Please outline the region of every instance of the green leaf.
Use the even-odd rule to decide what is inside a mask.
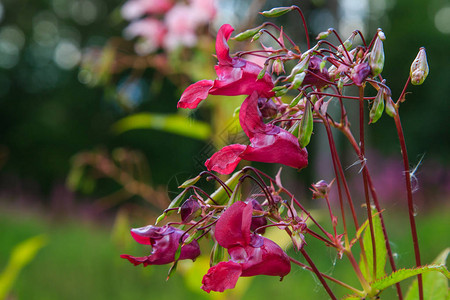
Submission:
[[[201,140],[205,140],[209,138],[211,134],[211,128],[207,123],[187,118],[181,115],[177,114],[168,115],[151,113],[138,113],[124,118],[116,122],[113,126],[113,130],[117,135],[130,130],[141,129],[149,129],[160,130],[188,137]]]
[[[294,7],[277,7],[267,11],[265,11],[261,12],[262,15],[266,17],[277,17],[281,16],[290,11],[294,9]]]
[[[376,252],[376,271],[375,278],[373,278],[373,255],[372,240],[371,235],[370,226],[367,226],[364,231],[363,242],[365,252],[367,260],[367,266],[365,263],[361,254],[360,267],[362,271],[368,279],[377,279],[383,277],[385,274],[385,269],[387,253],[384,235],[382,230],[380,217],[375,210],[372,210],[373,217],[372,215],[375,242]]]
[[[401,281],[416,275],[425,273],[433,271],[442,273],[445,277],[450,278],[450,273],[443,264],[435,265],[437,264],[431,264],[433,265],[428,265],[416,268],[408,269],[404,269],[398,270],[389,275],[375,281],[371,283],[371,287],[375,290],[383,290]]]
[[[448,280],[443,274],[436,272],[430,272],[422,275],[422,279],[423,281],[424,299],[444,300],[449,299],[449,293]],[[416,278],[411,285],[405,298],[405,300],[414,300],[419,299],[418,290],[418,283]],[[433,264],[441,264],[445,265],[448,256],[450,252],[450,248],[446,248],[433,262]]]
[[[0,275],[0,299],[5,299],[12,287],[19,273],[23,268],[26,265],[33,260],[38,251],[47,243],[47,239],[44,235],[40,235],[28,239],[15,246],[11,253],[10,258],[6,267]]]

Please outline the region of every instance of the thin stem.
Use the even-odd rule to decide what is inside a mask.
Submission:
[[[324,279],[321,272],[319,271],[309,256],[304,249],[303,247],[300,251],[307,261],[310,266],[312,270],[316,275],[320,281],[331,298],[332,299],[337,300],[336,296],[333,293]]]
[[[409,168],[409,163],[406,145],[403,131],[399,114],[396,107],[396,113],[394,117],[395,122],[399,139],[403,161],[407,194],[408,210],[411,230],[414,248],[415,260],[417,267],[421,266],[421,262],[419,245],[414,213],[414,206],[412,194],[411,179]],[[423,300],[423,289],[422,276],[420,273],[417,277],[418,279],[419,299]]]
[[[363,172],[363,181],[365,198],[370,231],[372,247],[373,266],[372,271],[373,271],[372,278],[376,279],[377,269],[376,271],[377,262],[376,249],[374,229],[373,225],[372,212],[371,206],[368,189],[367,179],[366,172]],[[365,164],[365,148],[364,125],[364,87],[360,85],[359,90],[359,95],[360,99],[359,103],[360,127],[360,151],[362,159],[361,163],[363,167]],[[365,253],[365,249],[363,247],[362,252]],[[365,261],[366,267],[368,262]]]
[[[365,292],[368,293],[371,289],[370,285],[369,284],[364,277],[360,269],[358,264],[355,259],[351,251],[347,251],[343,252],[345,253],[353,267],[362,286]]]
[[[363,292],[339,280],[326,274],[322,273],[320,273],[323,277],[333,282],[342,286],[343,287],[348,289],[357,294],[361,296],[364,294]],[[310,271],[313,271],[313,269],[309,266],[305,264],[304,264],[297,260],[291,257],[289,257],[290,261],[299,266]]]
[[[309,32],[306,23],[303,13],[299,7],[294,5],[292,8],[296,9],[300,15],[302,19],[303,24],[305,32],[305,34],[307,42],[307,49],[310,49],[310,43]]]
[[[384,219],[378,199],[370,174],[367,164],[363,165],[363,172],[365,172],[373,201],[380,218],[381,226],[385,240],[385,243],[388,254],[389,261],[393,272],[397,270],[392,250],[390,244],[385,224]],[[349,128],[350,127],[338,127],[347,138],[354,149],[354,150],[360,159],[363,159],[359,148],[356,141],[353,136]],[[396,287],[399,300],[402,300],[403,298],[401,287],[397,282]]]

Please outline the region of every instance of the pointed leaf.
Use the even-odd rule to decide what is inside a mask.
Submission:
[[[376,252],[376,271],[375,278],[373,278],[373,254],[372,241],[370,229],[370,226],[367,226],[364,231],[363,242],[365,252],[367,260],[367,266],[361,256],[360,267],[366,278],[371,278],[375,279],[383,277],[385,274],[385,268],[387,253],[385,241],[384,236],[381,225],[381,221],[379,216],[374,209],[372,211],[373,217],[372,215],[374,233]]]
[[[443,274],[436,272],[430,272],[422,275],[423,282],[424,298],[425,299],[444,300],[448,299],[449,295],[448,280]],[[414,300],[419,299],[418,291],[418,287],[417,278],[411,285],[405,298],[405,300]],[[435,264],[445,264],[448,256],[450,252],[450,248],[446,248],[433,262]]]
[[[211,134],[211,128],[207,123],[187,118],[181,115],[175,114],[169,115],[149,113],[139,113],[124,118],[120,120],[113,125],[113,131],[118,134],[131,130],[140,129],[151,129],[160,130],[188,137],[200,140],[205,140],[209,138]]]
[[[404,269],[398,270],[388,276],[386,276],[371,283],[372,288],[376,290],[383,290],[401,281],[410,277],[429,272],[439,272],[449,279],[450,279],[450,273],[443,264],[437,265],[428,265],[416,268],[408,269]]]

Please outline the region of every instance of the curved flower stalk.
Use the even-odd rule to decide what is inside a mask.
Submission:
[[[252,161],[256,161],[270,163],[279,163],[300,169],[306,167],[308,162],[308,155],[305,148],[300,148],[298,140],[295,136],[283,129],[272,124],[265,124],[259,111],[258,106],[258,96],[255,91],[251,96],[247,97],[240,108],[239,118],[242,129],[250,139],[250,145],[233,144],[225,147],[211,157],[206,161],[205,165],[209,170],[213,170],[223,174],[230,174],[242,159]]]

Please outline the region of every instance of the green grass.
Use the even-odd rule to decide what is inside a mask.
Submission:
[[[111,229],[75,221],[49,222],[37,215],[14,212],[0,212],[0,270],[5,267],[10,252],[16,244],[34,235],[45,234],[48,238],[48,244],[40,250],[35,259],[23,269],[14,286],[12,294],[16,299],[134,299],[203,299],[214,298],[213,293],[209,295],[200,290],[201,273],[196,275],[193,283],[187,288],[182,274],[178,272],[166,282],[168,266],[134,267],[127,261],[119,258],[119,254],[126,253],[137,255],[144,255],[146,250],[141,245],[133,244],[125,250],[114,243],[111,237]],[[275,299],[286,296],[304,299],[327,299],[325,292],[311,273],[293,265],[293,271],[280,282],[276,277],[260,276],[253,279],[245,293],[244,299]],[[428,264],[445,248],[450,246],[448,235],[450,226],[449,209],[433,211],[417,218],[423,261]],[[334,251],[308,238],[307,250],[316,262],[321,271],[332,275],[358,287],[355,276],[348,268],[347,259],[336,260]],[[399,266],[411,266],[414,262],[408,220],[402,215],[392,214],[387,216],[389,228],[394,250],[398,255]],[[334,285],[330,285],[339,297],[346,293]],[[388,299],[393,291],[384,292],[381,299]],[[289,253],[304,262],[297,253]]]

